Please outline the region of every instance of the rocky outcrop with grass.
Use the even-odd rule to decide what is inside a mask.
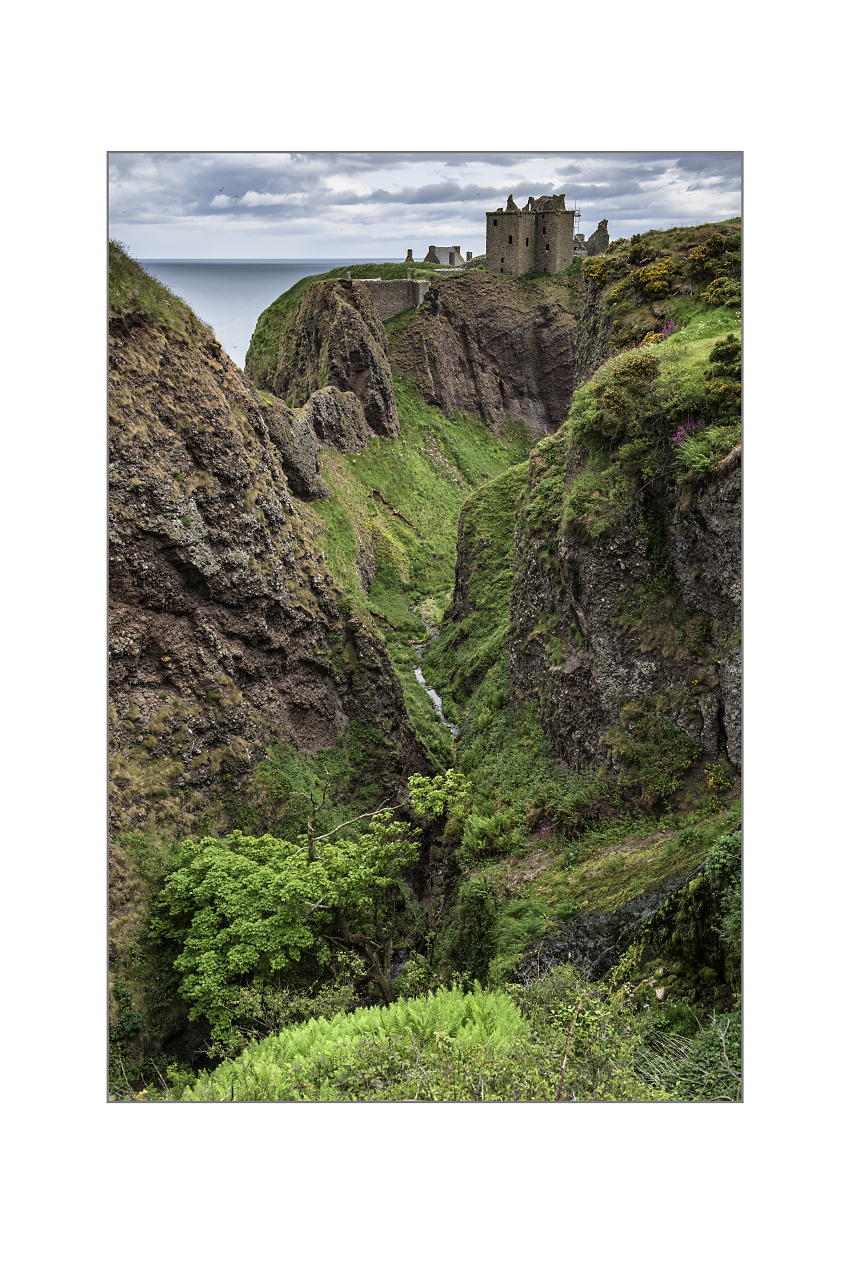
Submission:
[[[638,514],[609,537],[594,541],[550,527],[521,525],[517,534],[517,568],[511,602],[511,664],[513,693],[518,703],[530,698],[539,703],[543,727],[565,761],[580,767],[617,762],[628,738],[654,730],[650,719],[659,719],[658,731],[667,732],[670,765],[684,773],[699,756],[716,762],[722,748],[737,769],[741,761],[740,658],[740,471],[738,467],[714,484],[705,484],[688,510],[676,506],[675,494],[657,506],[663,528],[660,541],[648,535]],[[652,583],[653,555],[665,551],[672,569],[667,591],[646,597],[644,590]],[[647,791],[663,795],[651,785]]]
[[[481,419],[496,430],[508,422],[521,420],[537,435],[548,434],[561,425],[568,412],[574,387],[575,303],[571,281],[560,275],[530,279],[472,271],[433,282],[421,307],[402,323],[393,324],[389,353],[395,374],[416,385],[426,403],[435,404],[447,418],[460,411]]]
[[[511,688],[514,703],[536,702],[544,731],[563,759],[575,767],[607,766],[621,788],[642,805],[658,808],[709,766],[731,787],[741,766],[740,646],[741,608],[741,490],[739,313],[707,315],[701,306],[699,318],[680,327],[670,316],[660,336],[621,352],[597,370],[576,395],[568,421],[556,436],[542,441],[531,456],[524,508],[516,527],[516,563],[511,602]],[[628,316],[628,295],[616,284],[604,296],[599,288],[593,302],[600,321],[613,312]],[[632,313],[643,308],[650,283],[634,285]],[[663,285],[672,293],[677,275],[671,267]]]
[[[310,285],[296,304],[262,316],[246,358],[246,373],[259,387],[269,389],[296,408],[304,405],[315,392],[331,386],[344,393],[352,393],[360,403],[367,428],[373,435],[398,436],[398,419],[387,352],[387,335],[365,284],[357,280],[320,280]],[[263,333],[276,317],[274,358],[269,359]]]
[[[153,822],[189,832],[214,795],[239,794],[271,741],[284,741],[307,753],[332,745],[353,719],[379,726],[386,741],[385,770],[390,784],[426,764],[408,722],[402,691],[382,642],[365,619],[350,615],[317,545],[309,499],[328,491],[318,471],[317,450],[326,442],[359,446],[365,434],[362,409],[350,393],[320,389],[299,412],[250,384],[195,315],[122,254],[115,253],[110,321],[110,799],[114,827],[137,828]]]

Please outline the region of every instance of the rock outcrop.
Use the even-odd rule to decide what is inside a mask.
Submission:
[[[408,724],[402,690],[382,642],[368,623],[347,616],[340,595],[315,544],[310,506],[293,496],[316,497],[325,490],[316,459],[321,443],[357,448],[367,436],[363,409],[352,393],[331,387],[316,391],[299,412],[252,386],[201,325],[189,340],[139,314],[113,318],[110,327],[110,701],[111,809],[114,826],[136,826],[152,818],[188,830],[212,789],[224,782],[236,792],[272,740],[281,740],[307,751],[332,745],[353,718],[379,727],[387,741],[386,772],[388,784],[428,765]]]
[[[542,282],[475,271],[443,279],[432,284],[420,309],[390,339],[390,355],[393,372],[416,385],[425,401],[436,405],[449,419],[456,411],[474,415],[495,429],[520,419],[537,435],[549,434],[563,423],[569,410],[574,386],[573,366],[576,330],[567,283],[561,276]]]
[[[606,313],[603,301],[603,293],[590,278],[584,280],[585,287],[583,304],[576,315],[576,337],[574,359],[574,379],[576,387],[584,383],[592,374],[613,352],[610,345],[610,339],[614,330],[610,315]]]
[[[543,730],[567,763],[581,768],[618,763],[609,733],[622,727],[623,707],[653,701],[653,711],[694,743],[703,757],[716,762],[723,746],[734,767],[741,767],[740,642],[741,611],[740,454],[722,472],[678,493],[675,486],[652,493],[662,544],[649,536],[644,518],[637,512],[613,533],[593,539],[544,523],[533,526],[519,522],[516,534],[516,568],[511,603],[512,636],[510,644],[511,685],[515,702],[538,700]],[[675,595],[659,594],[641,611],[633,607],[634,590],[647,582],[661,552],[675,578]],[[530,490],[547,476],[538,458],[531,457]],[[575,476],[566,472],[567,489]]]
[[[366,426],[372,434],[394,437],[398,436],[398,418],[387,351],[387,335],[365,284],[355,280],[317,281],[308,287],[294,313],[294,323],[281,329],[275,366],[264,364],[250,348],[246,360],[246,374],[261,388],[267,389],[297,408],[303,406],[316,391],[331,387],[345,393],[353,393],[362,406]]]

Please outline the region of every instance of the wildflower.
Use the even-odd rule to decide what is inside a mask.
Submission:
[[[695,422],[689,420],[679,425],[677,432],[673,436],[669,436],[669,442],[674,446],[679,446],[686,441],[687,438],[705,426],[705,422],[701,420]]]

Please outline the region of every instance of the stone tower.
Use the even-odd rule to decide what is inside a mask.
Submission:
[[[530,197],[524,209],[520,209],[510,195],[505,207],[487,213],[486,244],[486,268],[496,273],[517,275],[532,272],[557,273],[571,264],[573,257],[574,223],[577,210],[564,208],[565,194],[536,198]]]

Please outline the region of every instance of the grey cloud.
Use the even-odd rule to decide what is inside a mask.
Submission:
[[[618,220],[657,225],[706,221],[723,216],[740,200],[741,154],[736,152],[537,153],[529,152],[350,152],[236,153],[190,152],[112,153],[109,159],[111,216],[140,226],[158,224],[191,229],[219,225],[224,235],[240,225],[258,240],[285,227],[301,236],[310,228],[316,241],[339,234],[343,223],[355,231],[434,235],[438,241],[458,242],[449,236],[483,233],[483,212],[504,204],[510,193],[521,207],[528,197],[562,192],[581,207],[586,228],[605,215],[615,235]],[[476,165],[486,184],[475,180],[469,165]],[[231,198],[210,206],[222,189]],[[248,191],[256,195],[250,207],[242,202]],[[540,181],[541,161],[547,161],[543,171],[551,181]],[[701,209],[691,207],[696,194]]]
[[[450,180],[445,182],[427,185],[416,188],[408,187],[396,192],[383,190],[372,191],[370,195],[359,197],[359,202],[377,202],[415,204],[454,203],[478,199],[486,201],[505,200],[510,192],[504,187],[500,188],[478,184],[468,184],[464,186]],[[529,194],[551,194],[553,189],[551,183],[523,182],[520,178],[515,189],[521,189],[525,198]]]
[[[571,165],[566,168],[554,170],[559,177],[583,176],[598,181],[614,182],[623,180],[637,182],[641,179],[654,180],[665,171],[665,166],[660,164],[650,167],[645,165],[635,166],[619,165],[615,167],[606,167],[602,173],[598,169],[598,164],[584,166]]]

